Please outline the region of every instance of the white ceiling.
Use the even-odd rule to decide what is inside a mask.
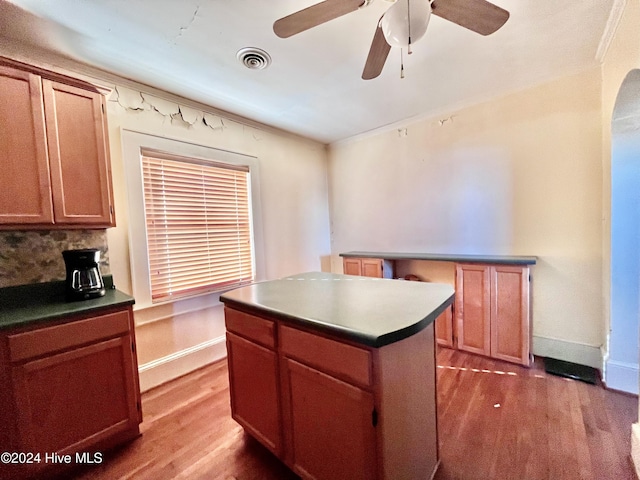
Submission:
[[[412,118],[452,114],[452,110],[597,65],[612,31],[614,18],[625,0],[496,0],[492,2],[512,13],[506,25],[486,38],[433,15],[426,35],[413,46],[413,54],[405,57],[405,79],[399,78],[400,50],[392,49],[382,74],[374,80],[361,80],[361,74],[378,19],[391,4],[386,0],[375,0],[370,6],[284,40],[275,36],[272,29],[274,20],[318,2],[316,0],[13,0],[0,0],[0,35],[39,46],[79,61],[211,106],[326,143],[330,143]],[[236,52],[245,46],[265,49],[274,61],[267,70],[249,70],[236,59]]]

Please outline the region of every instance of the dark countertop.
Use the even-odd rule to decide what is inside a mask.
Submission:
[[[111,275],[105,275],[104,279],[106,294],[100,298],[69,302],[65,300],[65,293],[64,282],[52,282],[11,287],[0,288],[0,329],[24,327],[34,323],[47,322],[63,318],[121,306],[133,305],[135,301],[132,297],[114,289]]]
[[[374,252],[352,251],[351,252],[341,253],[340,256],[345,257],[374,258],[393,260],[419,260],[442,261],[452,261],[462,263],[479,263],[494,264],[517,265],[535,265],[537,261],[537,256],[514,256],[492,255],[447,254],[417,253],[381,252]]]
[[[258,313],[266,313],[286,321],[374,347],[380,347],[406,338],[422,330],[431,323],[454,301],[454,289],[449,285],[433,283],[413,282],[326,273],[305,273],[278,280],[263,282],[233,290],[224,294],[219,299],[228,306],[242,308]]]

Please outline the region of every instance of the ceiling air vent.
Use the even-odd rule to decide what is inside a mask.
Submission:
[[[254,70],[263,70],[271,64],[271,57],[267,52],[261,49],[252,47],[241,48],[237,53],[237,58],[248,68]]]

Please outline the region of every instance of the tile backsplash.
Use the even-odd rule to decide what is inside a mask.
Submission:
[[[53,230],[49,231],[0,231],[0,287],[46,282],[65,279],[65,266],[61,251],[71,249],[96,248],[101,250],[100,270],[103,275],[110,273],[106,230]]]

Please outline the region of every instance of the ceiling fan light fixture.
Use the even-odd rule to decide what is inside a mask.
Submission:
[[[430,17],[431,11],[430,0],[397,0],[387,11],[382,17],[380,25],[387,43],[391,46],[404,48],[422,38],[426,32]]]

